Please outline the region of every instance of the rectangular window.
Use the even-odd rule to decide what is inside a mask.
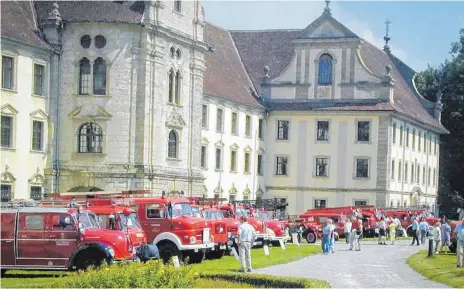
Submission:
[[[398,166],[398,181],[401,181],[402,177],[402,165],[401,161],[399,161]]]
[[[231,202],[231,203],[235,201],[236,197],[236,195],[235,194],[231,194],[230,196],[229,194],[229,202]]]
[[[403,126],[400,126],[400,145],[403,145]]]
[[[14,72],[13,58],[11,57],[6,56],[2,56],[2,88],[9,89],[13,89],[14,80],[13,76],[14,76],[13,72]]]
[[[13,139],[13,117],[9,116],[6,116],[2,115],[1,118],[1,146],[7,148],[11,148],[13,143],[12,141]]]
[[[316,158],[316,174],[314,174],[318,177],[327,177],[328,175],[328,158]]]
[[[207,168],[207,148],[206,146],[202,146],[201,149],[201,167],[203,168]]]
[[[407,128],[406,131],[406,147],[409,147],[409,128]]]
[[[414,179],[415,175],[414,173],[415,167],[413,163],[411,166],[411,183],[414,183]]]
[[[42,151],[43,149],[43,122],[39,121],[33,121],[33,126],[32,145],[32,149],[36,151]]]
[[[288,140],[288,139],[289,121],[278,121],[278,132],[277,139],[280,140]]]
[[[236,170],[236,158],[237,152],[234,150],[231,151],[231,156],[230,171],[232,172],[236,172],[237,168]]]
[[[314,207],[315,209],[320,208],[326,208],[327,204],[327,201],[325,200],[315,199],[314,202]]]
[[[428,178],[427,185],[430,186],[431,184],[431,169],[429,166],[428,171]]]
[[[250,164],[250,153],[246,152],[244,156],[244,173],[247,174],[250,172],[250,168],[249,170]]]
[[[35,64],[34,65],[34,94],[37,95],[43,95],[43,88],[44,72],[45,68],[43,65]]]
[[[420,184],[420,167],[421,166],[417,165],[416,176],[416,183]]]
[[[262,168],[262,157],[263,157],[260,153],[258,156],[257,163],[258,161],[257,166],[257,174],[259,175],[263,175]]]
[[[428,152],[427,151],[427,137],[426,133],[424,133],[423,142],[424,153]]]
[[[357,141],[360,142],[369,142],[370,138],[370,122],[368,121],[358,121],[357,126]]]
[[[317,124],[317,141],[328,141],[329,135],[329,122],[327,121],[318,121]]]
[[[430,139],[428,141],[429,145],[428,146],[428,153],[431,154],[432,152],[432,140],[430,136]]]
[[[276,160],[277,165],[276,170],[276,175],[287,175],[287,157],[277,157],[277,162]]]
[[[146,215],[148,219],[159,219],[164,218],[168,215],[165,209],[165,206],[161,204],[150,204],[152,205],[147,205],[146,210]]]
[[[34,200],[41,200],[42,198],[42,187],[38,186],[31,186],[30,189],[30,198]]]
[[[437,138],[434,138],[434,155],[438,154],[437,153],[437,142],[438,142]]]
[[[237,114],[236,112],[232,112],[231,117],[231,134],[236,135],[237,135]]]
[[[404,181],[407,182],[408,182],[408,165],[409,164],[405,163],[404,176]]]
[[[208,106],[204,104],[203,106],[202,104],[202,127],[204,128],[208,128]]]
[[[354,200],[354,206],[365,206],[367,205],[367,201],[356,200],[355,202]],[[391,206],[393,206],[392,203]]]
[[[412,149],[415,149],[416,137],[416,132],[414,128],[412,138]]]
[[[264,139],[263,136],[263,119],[259,119],[258,132],[258,138],[260,139]]]
[[[422,172],[423,172],[422,177],[422,182],[424,186],[426,183],[426,169],[424,166]]]
[[[436,184],[436,170],[434,167],[433,172],[433,180],[432,178],[433,186],[437,185]]]
[[[7,185],[3,184],[1,186],[1,202],[7,202],[11,201],[11,185]]]
[[[391,179],[394,180],[395,178],[395,162],[396,161],[392,160],[391,165]]]
[[[222,132],[223,130],[223,110],[221,109],[217,109],[217,114],[216,125],[216,129],[218,132]]]
[[[251,116],[246,115],[245,120],[245,135],[247,136],[251,136]]]
[[[25,224],[24,229],[26,229],[31,230],[29,229],[36,230],[43,230],[44,220],[44,219],[43,215],[26,215],[25,218]]]
[[[221,170],[222,166],[222,152],[221,148],[216,148],[216,170]]]
[[[356,159],[356,178],[368,178],[369,176],[369,160],[364,158],[358,158],[360,159]]]
[[[418,150],[420,153],[421,149],[421,142],[422,134],[423,133],[419,132],[418,137]]]
[[[392,131],[392,141],[394,145],[396,142],[396,124],[393,124]]]

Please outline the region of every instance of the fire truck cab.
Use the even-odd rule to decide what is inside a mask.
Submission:
[[[134,261],[138,260],[130,238],[122,232],[103,229],[99,228],[96,216],[92,212],[73,208],[17,207],[2,209],[0,213],[1,217],[1,270],[2,274],[8,269],[82,270],[91,265],[97,266],[106,261],[110,263],[124,261]]]

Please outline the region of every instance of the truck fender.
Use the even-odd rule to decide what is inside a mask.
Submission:
[[[157,245],[160,242],[164,240],[168,240],[175,244],[179,250],[181,250],[182,244],[181,240],[174,234],[170,232],[164,232],[160,234],[154,239],[153,244]]]
[[[71,268],[76,265],[75,264],[76,257],[83,251],[84,251],[88,249],[96,249],[101,252],[105,254],[105,258],[108,263],[109,263],[113,260],[113,256],[109,253],[110,246],[107,245],[102,243],[85,243],[80,246],[74,250],[69,259],[69,268]]]

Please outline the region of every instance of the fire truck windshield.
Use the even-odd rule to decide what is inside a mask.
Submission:
[[[177,217],[189,215],[189,216],[193,216],[192,208],[191,208],[189,203],[176,203],[172,205],[172,217]]]
[[[80,225],[81,223],[82,228],[100,228],[96,217],[95,214],[88,212],[84,212],[86,213],[79,213],[78,216]]]
[[[192,213],[193,216],[197,217],[201,217],[201,213],[199,208],[197,207],[191,207]]]
[[[243,216],[248,217],[248,215],[245,209],[241,208],[237,208],[236,211],[237,218],[238,216],[239,218]]]
[[[266,213],[258,211],[254,213],[256,214],[256,216],[260,219],[264,221],[266,221],[270,220],[269,216]]]
[[[203,214],[206,219],[224,220],[222,213],[219,211],[204,211]]]
[[[122,228],[124,231],[126,228],[126,226],[130,228],[134,228],[141,229],[141,226],[138,221],[137,215],[134,213],[133,213],[127,217],[123,214],[122,213],[118,215],[120,215]]]

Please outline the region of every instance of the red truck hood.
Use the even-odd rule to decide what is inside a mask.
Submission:
[[[198,229],[209,228],[211,224],[211,220],[201,218],[197,217],[187,216],[183,216],[179,217],[173,218],[173,223],[181,223],[185,226],[190,228],[191,229]]]

